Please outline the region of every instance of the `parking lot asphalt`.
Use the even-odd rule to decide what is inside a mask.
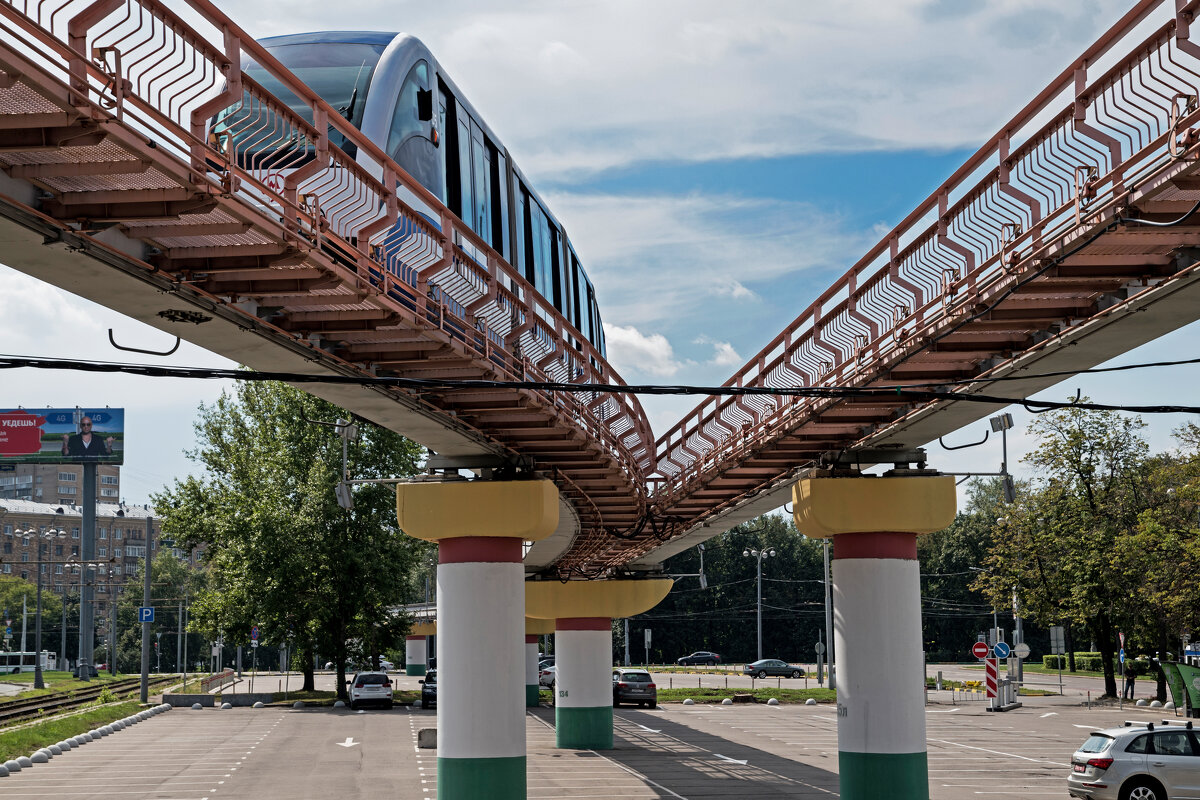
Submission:
[[[51,762],[0,779],[0,797],[129,800],[215,800],[248,797],[264,800],[307,798],[436,798],[437,751],[417,748],[418,730],[436,726],[436,711],[405,708],[354,712],[344,709],[271,707],[263,709],[176,709],[54,758]],[[838,797],[836,712],[832,706],[737,704],[730,706],[669,704],[657,710],[615,710],[615,749],[604,751],[558,750],[554,745],[554,708],[532,709],[526,717],[529,798],[678,798],[756,797],[825,798]],[[1075,698],[1028,698],[1025,707],[1005,713],[988,713],[984,701],[951,702],[946,692],[926,707],[931,799],[940,800],[1064,797],[1070,755],[1092,729],[1116,726],[1124,719],[1157,720],[1170,713],[1157,709],[1088,708]]]

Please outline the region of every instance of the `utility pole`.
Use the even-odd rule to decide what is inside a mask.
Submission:
[[[177,608],[177,624],[178,628],[177,637],[177,644],[176,665],[177,671],[183,672],[183,659],[182,655],[183,635],[183,609],[184,605],[182,600],[179,600]]]
[[[139,696],[142,703],[148,703],[148,685],[150,654],[150,621],[146,619],[142,621],[141,676]],[[143,598],[142,605],[145,609],[151,606],[151,583],[152,561],[151,552],[153,533],[153,516],[148,516],[146,520]]]
[[[834,641],[832,625],[832,593],[829,550],[830,539],[826,537],[823,541],[824,571],[823,580],[825,587],[826,646],[826,663],[829,667],[829,689],[836,689],[835,677],[833,668],[834,658]]]

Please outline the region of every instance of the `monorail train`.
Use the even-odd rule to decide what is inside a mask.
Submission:
[[[564,230],[511,159],[508,152],[420,40],[406,34],[376,32],[318,32],[265,38],[259,43],[435,196],[524,276],[603,356],[605,339],[593,288]],[[242,71],[311,123],[311,111],[264,68],[252,62],[244,65]],[[331,141],[353,157],[357,151],[352,143],[331,134]]]

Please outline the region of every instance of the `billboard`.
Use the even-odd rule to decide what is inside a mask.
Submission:
[[[124,409],[102,408],[58,408],[32,409],[0,409],[0,465],[7,463],[95,463],[122,464],[124,451]]]

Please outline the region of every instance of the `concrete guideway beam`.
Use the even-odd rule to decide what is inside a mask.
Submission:
[[[438,543],[437,598],[439,676],[438,729],[438,796],[444,800],[471,800],[484,796],[501,800],[526,798],[525,702],[517,691],[525,675],[523,543],[551,536],[558,523],[558,491],[550,481],[525,481],[464,481],[411,483],[397,485],[397,522],[408,535]]]
[[[666,596],[673,584],[672,579],[648,579],[644,580],[580,581],[531,581],[526,583],[526,615],[532,618],[555,620],[556,681],[555,690],[556,743],[559,748],[602,750],[613,748],[612,663],[612,619],[631,616],[652,609]]]
[[[813,538],[833,538],[832,587],[834,602],[834,640],[838,682],[838,742],[841,797],[845,800],[863,800],[884,796],[904,800],[929,800],[928,768],[923,695],[920,685],[922,666],[920,587],[916,537],[942,529],[952,522],[957,509],[953,476],[928,475],[870,477],[816,477],[803,479],[793,488],[794,516],[798,531]]]

